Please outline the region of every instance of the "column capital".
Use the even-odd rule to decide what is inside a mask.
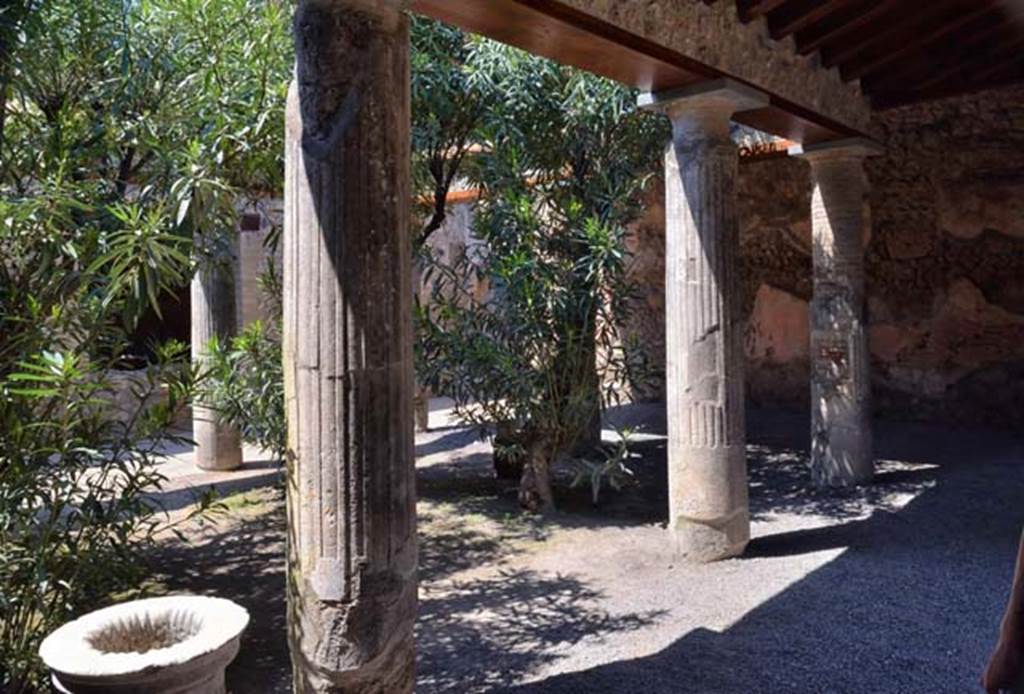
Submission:
[[[729,141],[729,124],[734,113],[765,107],[769,102],[767,95],[749,86],[730,79],[723,78],[658,92],[643,93],[638,99],[639,108],[664,114],[671,120],[678,141],[715,141],[723,143]]]
[[[788,152],[790,156],[801,158],[812,161],[827,159],[859,159],[882,155],[885,151],[884,147],[873,139],[862,137],[856,137],[810,144],[799,144],[789,148]]]
[[[671,118],[676,113],[700,105],[718,103],[731,108],[730,114],[764,107],[769,105],[768,95],[748,85],[727,78],[723,78],[656,92],[644,92],[638,98],[638,108],[664,113]]]

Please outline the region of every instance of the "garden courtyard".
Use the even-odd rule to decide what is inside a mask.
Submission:
[[[7,0],[0,9],[0,690],[5,694],[409,694],[413,693],[944,694],[1024,692],[1024,70],[1023,0],[78,0]]]
[[[518,513],[514,485],[495,480],[490,449],[473,431],[450,423],[446,402],[434,400],[430,431],[417,436],[417,476],[420,547],[420,610],[417,626],[417,693],[489,692],[733,694],[737,692],[956,694],[975,690],[1003,608],[1019,529],[1024,521],[1024,443],[1009,434],[979,429],[954,430],[927,425],[890,422],[877,424],[878,483],[837,498],[808,492],[806,417],[762,410],[750,413],[748,454],[751,482],[752,542],[742,558],[701,566],[675,560],[664,527],[666,508],[664,414],[658,405],[632,405],[611,412],[609,422],[643,426],[634,446],[637,485],[603,496],[600,509],[591,508],[589,488],[570,489],[566,478],[556,485],[562,512],[544,521]],[[168,538],[151,560],[159,590],[227,596],[249,609],[253,620],[228,676],[230,692],[290,692],[291,678],[285,630],[283,493],[273,471],[259,464],[259,452],[247,449],[244,489],[225,487],[226,512],[215,524],[188,529],[190,545]],[[168,487],[196,486],[227,475],[193,475]]]

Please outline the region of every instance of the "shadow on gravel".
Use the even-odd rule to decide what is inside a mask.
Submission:
[[[444,433],[424,443],[417,444],[415,448],[415,457],[420,458],[439,453],[457,450],[472,444],[480,439],[478,432],[472,429],[453,427],[433,428],[428,434],[433,435],[443,431]]]
[[[486,690],[515,679],[561,657],[559,650],[577,643],[584,638],[629,638],[628,634],[661,618],[665,613],[657,611],[612,616],[599,607],[603,596],[578,577],[545,575],[529,570],[508,569],[484,580],[456,582],[445,586],[443,595],[436,595],[428,589],[421,594],[417,639],[419,658],[417,691],[434,693],[457,693]]]
[[[745,563],[829,550],[836,558],[779,592],[721,633],[698,629],[684,634],[665,650],[645,658],[615,662],[509,689],[509,685],[559,658],[580,639],[631,639],[636,631],[667,617],[660,612],[606,613],[600,593],[581,575],[544,575],[517,565],[518,547],[543,537],[550,527],[631,526],[660,522],[666,514],[664,440],[650,439],[637,445],[639,486],[608,497],[598,510],[589,505],[589,489],[568,490],[564,478],[558,482],[562,513],[547,520],[519,514],[514,486],[493,479],[489,454],[459,452],[455,432],[442,433],[452,457],[417,470],[421,507],[421,608],[417,624],[419,693],[506,691],[521,694],[625,693],[658,694],[803,694],[814,691],[835,694],[962,694],[972,691],[999,622],[1024,513],[1024,446],[1004,435],[940,431],[911,425],[878,425],[876,440],[881,470],[877,484],[843,498],[822,497],[807,491],[804,419],[752,419],[750,456],[752,513],[762,520],[777,512],[813,514],[836,519],[829,527],[759,537],[728,569],[743,572]],[[229,688],[236,694],[288,692],[290,685],[285,618],[283,507],[279,501],[228,526],[205,532],[190,545],[167,544],[153,561],[169,590],[223,595],[249,608],[252,619],[239,659],[229,669]],[[458,573],[484,564],[502,569],[475,580],[463,580]],[[904,507],[886,500],[903,496]]]
[[[953,432],[908,425],[879,424],[876,447],[883,460],[878,482],[863,493],[832,503],[811,497],[805,507],[841,519],[882,490],[917,494],[905,507],[877,508],[866,518],[755,539],[736,570],[746,562],[826,550],[837,552],[833,560],[793,584],[720,633],[701,629],[690,631],[664,650],[649,657],[615,662],[521,686],[493,689],[516,694],[617,694],[625,691],[652,694],[803,694],[810,691],[837,694],[963,694],[979,690],[977,682],[996,633],[1011,578],[1013,561],[1024,518],[1024,446],[1005,433]],[[795,496],[797,473],[787,470],[791,462],[775,460],[770,474],[752,462],[753,478],[763,485],[752,495],[763,512],[781,506],[799,512],[806,505]]]
[[[188,593],[212,595],[233,600],[249,610],[251,621],[244,634],[239,655],[228,669],[229,690],[234,694],[273,694],[291,692],[285,606],[284,540],[285,520],[282,493],[267,490],[256,514],[247,513],[244,519],[228,521],[207,528],[189,544],[169,543],[160,548],[151,561],[158,581],[171,593]]]

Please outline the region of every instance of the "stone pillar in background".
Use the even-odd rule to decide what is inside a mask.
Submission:
[[[262,318],[261,312],[262,298],[262,277],[267,266],[267,251],[264,245],[266,235],[262,231],[262,216],[257,212],[245,212],[240,215],[237,247],[236,278],[236,303],[239,332],[255,321]]]
[[[741,554],[748,542],[750,529],[745,446],[743,319],[740,295],[736,193],[738,151],[730,136],[730,119],[735,112],[765,106],[768,100],[762,93],[729,80],[719,80],[670,92],[641,96],[641,105],[666,113],[673,123],[673,141],[666,153],[666,364],[668,420],[669,528],[674,532],[679,552],[693,561],[713,561]]]
[[[209,342],[215,338],[223,344],[236,334],[237,322],[234,244],[225,239],[214,239],[197,236],[195,240],[197,267],[191,283],[191,346],[192,362],[202,370],[206,361]],[[196,465],[203,470],[224,471],[237,469],[242,463],[241,439],[237,428],[217,423],[216,412],[193,402],[192,412],[193,426],[193,438],[196,443],[194,458]]]
[[[301,0],[295,14],[296,74],[289,94],[287,111],[284,249],[284,354],[289,446],[289,636],[296,692],[339,692],[369,694],[406,694],[414,689],[413,629],[417,598],[413,423],[412,278],[410,236],[410,26],[401,0]]]
[[[414,389],[414,402],[415,430],[418,432],[430,432],[429,419],[431,393],[428,387],[417,384]]]
[[[864,243],[868,231],[867,184],[863,169],[863,157],[881,154],[881,148],[870,140],[853,139],[793,148],[790,153],[807,159],[811,165],[813,189],[812,207],[814,286],[810,308],[811,362],[811,464],[814,483],[820,488],[844,488],[868,482],[873,478],[873,463],[869,359],[864,312]]]

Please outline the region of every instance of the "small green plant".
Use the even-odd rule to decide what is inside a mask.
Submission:
[[[109,378],[111,361],[88,357],[80,348],[28,354],[0,379],[0,655],[2,691],[15,693],[42,690],[46,678],[36,654],[40,640],[57,626],[88,609],[105,603],[114,592],[128,598],[145,573],[140,554],[162,534],[212,508],[212,496],[203,497],[192,511],[172,522],[156,501],[166,479],[157,468],[166,446],[184,440],[167,432],[189,398],[193,379],[184,345],[170,344],[155,349],[156,362],[133,380],[126,394]]]
[[[259,320],[248,326],[227,345],[212,340],[209,351],[210,363],[199,393],[199,400],[215,411],[221,420],[236,427],[246,442],[256,445],[270,452],[276,461],[284,462],[287,450],[287,424],[285,414],[281,346],[279,334]]]
[[[599,503],[601,490],[604,483],[616,491],[620,491],[628,484],[635,482],[635,475],[628,465],[630,455],[630,444],[633,431],[627,428],[618,431],[619,440],[611,446],[603,445],[596,451],[606,453],[604,460],[594,460],[589,457],[574,458],[573,463],[576,469],[571,487],[575,488],[589,482],[592,495],[592,502],[596,507]]]

